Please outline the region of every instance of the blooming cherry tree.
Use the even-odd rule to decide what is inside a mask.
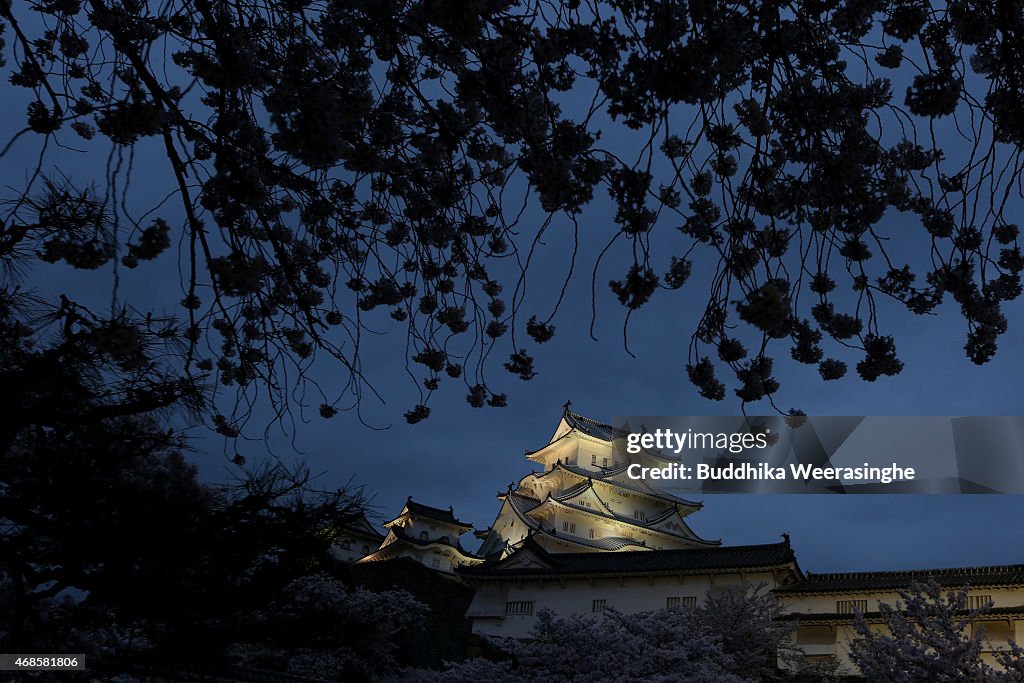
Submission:
[[[1024,120],[1020,8],[1017,2],[881,0],[703,2],[590,0],[558,8],[537,0],[481,2],[411,0],[380,3],[40,0],[0,4],[0,28],[7,28],[6,105],[25,111],[0,153],[6,164],[21,154],[26,182],[7,191],[0,226],[0,262],[62,263],[81,270],[146,268],[174,247],[182,265],[176,337],[187,374],[237,392],[243,408],[214,422],[218,431],[234,436],[260,386],[284,414],[297,395],[327,418],[373,394],[373,369],[361,363],[364,333],[390,326],[408,338],[407,363],[419,395],[404,417],[412,423],[428,417],[431,394],[453,384],[473,407],[506,405],[506,391],[490,372],[496,364],[523,381],[535,376],[534,349],[551,338],[567,289],[547,272],[548,295],[524,296],[545,243],[565,244],[563,276],[576,271],[582,241],[601,255],[585,265],[626,316],[683,288],[702,312],[678,364],[706,399],[775,402],[779,353],[816,369],[825,382],[854,370],[865,382],[900,373],[905,363],[885,322],[898,308],[924,316],[950,300],[966,324],[965,353],[976,364],[991,360],[1008,325],[1004,307],[1022,292],[1018,225]],[[157,206],[135,207],[129,197],[137,150],[166,191]],[[104,186],[60,173],[55,149],[101,156]],[[344,380],[321,386],[309,372],[318,357],[332,359]]]
[[[915,584],[908,590],[899,592],[899,598],[894,605],[879,604],[882,630],[874,629],[863,613],[857,616],[853,626],[860,637],[851,650],[851,660],[868,680],[907,683],[914,681],[1024,681],[1024,651],[1015,642],[999,643],[995,658],[998,666],[993,667],[983,661],[981,655],[989,643],[982,624],[992,605],[969,608],[967,587],[945,591],[933,580],[925,584]]]

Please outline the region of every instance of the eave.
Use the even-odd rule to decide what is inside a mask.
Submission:
[[[846,624],[853,623],[858,616],[851,613],[810,613],[792,612],[784,614],[779,617],[781,621],[811,624]],[[975,621],[981,622],[990,621],[997,621],[1007,617],[1024,617],[1024,605],[992,608],[976,617]],[[862,618],[871,623],[881,623],[885,621],[885,617],[878,611],[861,613]],[[970,610],[956,610],[956,616],[969,616]],[[774,589],[773,594],[781,589]]]
[[[620,487],[628,491],[645,497],[649,499],[687,508],[692,512],[698,511],[703,507],[703,503],[684,499],[669,494],[650,491],[635,484],[607,479],[608,476],[616,475],[624,471],[627,467],[622,467],[617,470],[595,476],[593,473],[561,463],[557,463],[554,467],[543,472],[535,472],[527,475],[520,480],[520,484],[531,477],[540,480],[558,472],[567,473],[580,480],[590,479],[609,487]]]
[[[649,526],[650,522],[641,523],[637,520],[619,515],[607,515],[596,510],[561,501],[554,497],[548,496],[554,503],[564,507],[600,518],[604,520],[624,524],[631,527],[648,531],[676,540],[682,540],[700,545],[717,546],[721,544],[720,540],[714,541],[703,539],[695,534],[691,537],[681,535]],[[689,526],[684,524],[689,531]]]
[[[456,546],[439,540],[431,541],[421,541],[416,539],[397,537],[393,541],[384,545],[355,562],[375,561],[379,559],[386,559],[378,556],[385,555],[394,555],[400,547],[440,550],[448,552],[452,555],[472,564],[483,562],[482,558],[467,552]]]

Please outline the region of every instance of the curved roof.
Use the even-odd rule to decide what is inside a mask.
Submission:
[[[563,418],[571,428],[575,429],[587,435],[601,440],[610,442],[619,439],[626,439],[630,432],[572,412],[566,409],[563,414]],[[640,453],[668,462],[675,462],[675,460],[666,457],[659,452],[642,447]]]
[[[553,498],[558,501],[576,507],[580,507],[589,510],[595,510],[589,506],[582,506],[577,503],[570,502],[575,498],[580,496],[588,492],[592,492],[592,496],[602,508],[598,511],[602,516],[617,517],[615,512],[596,491],[593,486],[593,480],[588,479],[577,484],[567,489],[556,495],[549,492],[548,496]]]
[[[988,566],[914,570],[838,573],[807,573],[806,578],[801,584],[776,592],[790,594],[907,589],[911,583],[934,580],[942,587],[957,587],[969,584],[975,587],[1024,585],[1024,565],[1005,565],[1001,566]]]
[[[853,622],[858,616],[854,613],[843,613],[833,612],[827,613],[815,612],[811,613],[791,612],[779,616],[780,621],[816,624],[833,624],[837,622]],[[1019,617],[1024,615],[1024,604],[1020,605],[989,608],[975,617],[976,621],[982,622],[1004,616]],[[862,612],[861,617],[870,622],[884,621],[884,615],[879,611]],[[966,616],[971,615],[971,609],[956,610],[956,614]],[[785,593],[791,589],[774,589],[775,593]]]
[[[625,548],[632,548],[634,552],[643,551],[654,551],[645,542],[623,537],[607,537],[599,539],[587,539],[570,534],[562,534],[553,529],[546,529],[540,527],[533,532],[557,540],[596,550],[609,551],[619,551]]]
[[[549,502],[603,519],[616,522],[699,545],[716,546],[721,545],[721,540],[705,540],[696,535],[684,522],[683,526],[690,535],[656,528],[651,526],[665,520],[666,514],[652,520],[643,521],[575,504],[562,499],[570,496],[563,494],[556,497],[549,494],[543,501],[515,492],[509,492],[503,496],[514,512],[527,527],[533,530],[547,532],[540,523],[528,513]],[[599,547],[584,539],[572,536],[574,542],[578,539],[581,545]],[[584,482],[585,487],[573,487],[580,490],[571,495],[577,495],[581,491],[592,486],[591,482]],[[554,533],[558,538],[564,539],[569,537]]]
[[[477,555],[464,549],[461,545],[457,538],[453,540],[449,538],[445,537],[429,540],[423,540],[407,534],[403,531],[392,528],[391,532],[395,537],[395,541],[382,546],[366,557],[368,557],[387,549],[396,542],[409,544],[422,547],[433,546],[441,546],[453,549],[461,555],[467,558],[472,558],[479,559]]]
[[[411,514],[432,519],[444,523],[468,529],[473,528],[472,524],[458,520],[454,515],[452,506],[447,509],[438,508],[413,501],[410,495],[401,513],[395,518],[385,523],[384,526],[388,526],[392,524],[405,514]]]
[[[618,550],[624,547],[633,546],[639,549],[648,547],[642,542],[622,537],[610,537],[603,539],[586,539],[568,534],[559,534],[556,530],[544,528],[542,524],[527,514],[542,503],[532,498],[512,493],[507,496],[506,500],[516,516],[533,533],[539,533],[563,541],[586,547],[602,550]]]
[[[514,491],[510,493],[502,494],[502,497],[513,498],[518,505],[517,511],[528,512],[540,505],[542,501],[532,496],[523,494],[517,491]]]
[[[792,567],[798,577],[802,576],[793,551],[787,542],[772,544],[635,552],[597,553],[547,553],[541,550],[547,567],[502,567],[489,564],[460,568],[460,573],[479,575],[556,575],[575,574],[580,575],[641,573],[703,571]]]
[[[534,455],[540,453],[545,450],[552,445],[561,441],[567,438],[571,433],[571,431],[565,433],[556,439],[553,440],[537,449],[525,451],[525,454],[529,460]]]
[[[541,529],[541,524],[527,514],[527,513],[540,505],[540,501],[531,497],[524,496],[514,492],[506,495],[505,500],[521,522],[531,529]]]
[[[628,546],[642,546],[647,547],[643,543],[624,537],[603,537],[605,538],[589,540],[585,539],[585,545],[589,545],[607,550],[619,550]]]
[[[563,417],[569,426],[586,434],[605,441],[613,441],[620,438],[625,438],[628,433],[623,430],[587,417],[572,412],[566,409],[563,413]]]
[[[533,456],[542,452],[552,445],[565,439],[574,431],[589,437],[602,441],[610,443],[620,439],[625,439],[630,433],[624,430],[572,412],[564,408],[562,418],[570,429],[565,433],[536,450],[526,450],[527,459],[534,459]],[[640,450],[644,455],[668,463],[677,462],[671,458],[667,458],[659,452],[644,448]]]
[[[703,503],[678,497],[651,486],[642,480],[636,480],[627,477],[625,481],[609,479],[618,476],[627,472],[629,465],[624,465],[617,469],[605,471],[602,476],[594,477],[592,473],[582,468],[565,464],[555,465],[581,476],[585,476],[638,493],[668,502],[676,503],[697,509],[703,508]]]
[[[593,515],[600,518],[655,532],[656,533],[698,544],[713,546],[720,545],[720,540],[713,541],[700,538],[690,530],[690,535],[681,534],[674,531],[655,528],[653,525],[665,519],[664,514],[653,520],[641,520],[617,514],[613,512],[609,514],[596,509],[575,504],[554,496],[549,495],[548,500],[577,511]]]
[[[570,473],[582,479],[590,479],[646,496],[672,504],[676,504],[697,510],[703,508],[703,503],[681,498],[647,485],[641,480],[630,480],[625,481],[611,480],[607,477],[618,475],[626,471],[627,466],[600,474],[579,467],[558,462],[550,469],[540,472],[533,472],[523,477],[522,481],[531,477],[538,479],[542,479],[560,470]]]

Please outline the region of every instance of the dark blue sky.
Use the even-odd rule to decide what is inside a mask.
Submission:
[[[419,399],[405,369],[405,336],[381,314],[368,322],[389,333],[368,343],[363,355],[370,379],[387,400],[385,405],[368,398],[362,407],[365,421],[387,429],[368,429],[350,412],[324,421],[314,414],[292,435],[272,428],[268,446],[283,460],[305,457],[325,487],[341,485],[353,477],[376,493],[374,504],[384,518],[397,513],[407,495],[434,506],[454,506],[459,517],[486,528],[498,510],[495,494],[530,471],[523,451],[544,445],[557,424],[562,404],[570,398],[575,411],[604,421],[618,415],[692,415],[737,413],[738,399],[712,404],[698,397],[685,375],[686,353],[697,307],[704,304],[699,261],[694,278],[679,292],[661,292],[632,319],[630,343],[635,359],[622,350],[622,310],[608,295],[607,280],[624,275],[626,264],[616,260],[598,276],[598,341],[590,340],[590,270],[584,266],[574,280],[552,341],[536,349],[538,377],[526,383],[504,373],[499,362],[510,350],[504,347],[491,371],[496,389],[509,393],[508,408],[474,410],[464,401],[465,388],[445,387],[430,399],[431,419],[408,426],[400,416]],[[782,532],[790,533],[803,569],[813,571],[885,569],[1024,562],[1024,496],[775,496],[738,494],[706,496],[704,509],[690,518],[692,529],[706,538],[722,538],[725,544],[774,543]],[[779,405],[817,415],[1020,415],[1024,404],[1021,392],[1024,302],[1007,306],[1011,329],[1000,341],[1000,353],[987,366],[974,366],[963,354],[965,324],[948,303],[937,316],[921,318],[897,311],[885,311],[886,331],[894,334],[906,368],[901,375],[864,384],[855,374],[824,385],[814,368],[779,360],[775,369],[783,383]],[[120,294],[138,308],[172,310],[180,296],[175,253],[165,253],[156,266],[122,274]],[[111,300],[111,273],[74,273],[63,267],[37,264],[22,283],[50,295],[64,291],[103,307]],[[556,220],[549,236],[550,247],[530,284],[527,312],[544,313],[557,296],[569,226]],[[152,206],[170,189],[163,158],[143,144],[136,155],[134,207]],[[53,158],[57,168],[80,182],[99,182],[109,149],[94,141],[85,154],[65,152]],[[38,152],[34,138],[26,136],[0,162],[0,186],[19,186]],[[580,263],[590,263],[608,236],[608,214],[600,201],[581,219],[583,245]],[[195,456],[207,480],[222,480],[233,472],[218,440],[193,429],[197,447],[209,452]],[[0,112],[0,130],[18,130],[24,106],[14,94]],[[325,364],[316,366],[317,380],[326,386],[341,383],[340,370]],[[240,448],[251,462],[267,453],[267,444],[255,440]],[[789,355],[781,344],[777,356]],[[669,252],[657,256],[667,263]]]
[[[574,410],[601,420],[624,414],[728,414],[737,410],[734,403],[711,404],[696,396],[683,371],[684,331],[658,325],[637,334],[636,359],[628,358],[611,331],[593,343],[586,336],[586,314],[566,321],[539,360],[540,373],[532,382],[512,384],[510,406],[502,410],[471,410],[457,395],[431,404],[435,412],[428,421],[411,427],[398,419],[387,431],[368,432],[350,415],[340,415],[326,424],[314,421],[303,430],[301,442],[312,463],[335,478],[350,471],[379,493],[375,501],[384,515],[396,513],[407,495],[438,506],[454,505],[459,517],[486,527],[497,513],[495,494],[530,470],[523,451],[542,446],[554,431],[565,399],[572,399]],[[782,531],[790,532],[804,570],[832,571],[1024,562],[1024,496],[938,496],[910,495],[844,496],[707,495],[704,509],[690,518],[696,533],[732,544],[774,542]],[[1019,414],[1020,342],[1019,329],[1012,327],[1001,354],[989,365],[978,368],[963,357],[955,326],[936,318],[906,326],[901,347],[908,362],[903,375],[867,385],[854,376],[826,386],[803,367],[787,371],[789,404],[819,415],[964,415]],[[384,421],[389,407],[366,411]],[[395,372],[396,390],[402,395],[401,372]],[[665,304],[659,310],[669,314],[673,307]]]

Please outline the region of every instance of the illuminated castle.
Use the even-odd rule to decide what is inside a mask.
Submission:
[[[702,504],[673,496],[625,474],[629,465],[636,463],[646,467],[663,467],[674,462],[649,451],[631,455],[616,454],[613,443],[625,435],[619,430],[571,412],[567,402],[556,431],[546,446],[527,453],[527,458],[543,467],[543,471],[528,474],[519,483],[498,494],[502,504],[494,524],[476,534],[484,540],[478,554],[486,557],[507,556],[529,537],[546,552],[559,553],[680,549],[714,547],[721,542],[702,539],[690,529],[685,518],[702,508]]]
[[[502,506],[492,527],[476,533],[485,540],[479,553],[482,558],[455,571],[476,590],[467,614],[477,634],[528,638],[537,613],[546,608],[561,616],[599,613],[610,607],[626,612],[695,607],[735,586],[753,585],[772,592],[782,605],[794,642],[806,663],[835,667],[840,676],[857,674],[848,654],[857,634],[853,627],[855,613],[862,613],[874,629],[883,627],[879,604],[894,604],[901,589],[932,579],[947,589],[970,585],[969,606],[993,605],[982,621],[988,639],[981,657],[992,665],[995,652],[1012,640],[1024,643],[1024,565],[827,574],[804,573],[786,534],[781,543],[729,546],[699,538],[687,525],[686,518],[703,505],[684,500],[625,474],[633,461],[644,467],[662,467],[673,462],[647,450],[632,456],[613,446],[626,432],[571,412],[567,403],[549,444],[526,455],[528,459],[544,467],[498,495]]]
[[[970,585],[969,606],[993,605],[982,621],[988,641],[982,658],[992,664],[994,652],[1013,640],[1024,643],[1024,565],[922,570],[820,574],[804,573],[786,534],[780,543],[730,546],[700,538],[686,522],[703,504],[679,498],[626,474],[629,464],[660,468],[676,462],[646,450],[631,456],[618,447],[626,432],[571,412],[568,403],[548,444],[525,455],[540,468],[498,494],[501,506],[491,527],[473,532],[484,541],[476,554],[463,548],[459,538],[473,527],[457,518],[452,510],[427,506],[409,499],[398,516],[384,524],[387,533],[377,546],[370,525],[362,520],[341,543],[347,552],[336,553],[340,560],[365,563],[404,558],[471,584],[475,594],[466,616],[476,634],[527,638],[540,610],[549,609],[561,616],[602,612],[610,606],[624,612],[694,608],[735,586],[755,585],[776,595],[792,628],[793,641],[807,662],[836,665],[838,674],[857,674],[849,656],[851,643],[858,637],[853,627],[855,613],[862,613],[874,629],[883,627],[878,605],[892,604],[911,583],[933,579],[948,588]]]
[[[457,519],[452,508],[442,509],[419,503],[409,497],[399,515],[384,524],[387,533],[379,544],[354,561],[362,563],[409,558],[431,569],[450,574],[458,567],[481,563],[482,559],[463,548],[459,539],[473,528],[472,524]]]

